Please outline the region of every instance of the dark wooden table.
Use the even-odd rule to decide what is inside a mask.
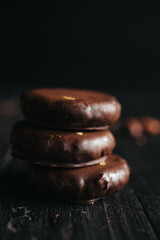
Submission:
[[[160,137],[149,139],[147,144],[143,147],[138,147],[131,138],[121,135],[117,136],[117,147],[115,151],[122,156],[129,162],[132,171],[130,181],[126,187],[120,192],[104,200],[101,200],[93,205],[81,205],[64,203],[37,195],[32,191],[27,183],[23,168],[22,162],[11,158],[9,147],[9,135],[12,124],[22,117],[18,109],[18,98],[21,90],[12,90],[8,93],[1,90],[0,111],[0,162],[1,166],[0,175],[0,240],[14,239],[21,240],[38,240],[45,239],[64,240],[71,239],[80,240],[84,239],[102,240],[108,239],[117,240],[126,239],[130,240],[135,239],[155,240],[160,239]],[[160,117],[160,97],[158,92],[118,92],[114,92],[122,103],[124,115],[134,115],[145,114]]]

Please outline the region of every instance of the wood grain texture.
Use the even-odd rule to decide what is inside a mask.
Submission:
[[[0,116],[0,162],[1,166],[0,175],[0,240],[29,240],[40,240],[44,239],[65,240],[71,239],[82,240],[80,239],[89,240],[91,239],[96,240],[126,240],[144,240],[155,240],[160,239],[160,163],[159,159],[160,153],[160,137],[150,139],[147,145],[143,147],[138,147],[133,140],[121,135],[117,136],[117,145],[116,152],[124,157],[129,163],[131,167],[131,178],[129,184],[120,192],[104,200],[103,199],[91,206],[66,203],[60,202],[53,199],[48,199],[39,195],[35,194],[28,184],[23,169],[23,162],[16,160],[9,161],[10,156],[9,151],[9,133],[12,125],[20,116],[17,110],[15,113],[7,116]]]

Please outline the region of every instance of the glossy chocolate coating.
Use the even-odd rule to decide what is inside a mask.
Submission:
[[[11,140],[13,156],[17,157],[21,159],[31,161],[34,159],[35,162],[40,162],[40,164],[49,165],[53,165],[55,166],[61,164],[60,166],[64,166],[64,164],[80,164],[87,163],[91,161],[91,164],[95,164],[98,162],[92,162],[92,160],[97,160],[98,158],[100,163],[102,157],[105,155],[111,154],[115,146],[115,138],[109,130],[99,131],[87,131],[83,132],[69,131],[61,131],[46,129],[33,125],[26,121],[17,122],[13,127],[11,135]]]
[[[26,163],[30,181],[36,190],[40,193],[51,196],[66,201],[71,201],[75,202],[88,203],[92,202],[96,199],[102,198],[106,197],[116,191],[118,191],[128,182],[130,174],[130,169],[126,161],[117,155],[111,155],[106,157],[105,161],[99,164],[93,166],[81,168],[72,169],[58,168],[42,166]]]
[[[99,126],[101,129],[114,122],[119,118],[121,111],[121,106],[117,99],[111,95],[94,91],[81,90],[69,89],[56,89],[39,89],[31,90],[23,94],[20,101],[21,109],[24,116],[30,121],[36,124],[41,125],[47,127],[65,129],[92,129],[98,130]]]

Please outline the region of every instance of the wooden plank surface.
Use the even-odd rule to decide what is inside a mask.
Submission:
[[[15,108],[14,112],[9,113],[5,115],[1,113],[0,120],[0,162],[1,166],[0,175],[0,239],[5,240],[11,239],[20,240],[31,239],[29,240],[53,239],[62,240],[73,239],[78,240],[82,239],[90,240],[88,239],[99,240],[104,239],[111,240],[131,239],[139,240],[144,239],[155,240],[160,239],[160,137],[150,139],[145,147],[138,147],[132,139],[122,135],[117,136],[117,147],[115,151],[124,157],[129,162],[132,172],[129,184],[120,192],[104,200],[103,199],[91,206],[65,203],[43,197],[36,194],[32,191],[26,180],[22,162],[17,160],[10,159],[9,144],[9,133],[13,122],[20,118],[20,114],[18,107],[17,100],[14,100]],[[133,108],[133,101],[128,101],[127,109]],[[122,98],[122,103],[128,96],[127,92]],[[137,114],[140,111],[137,104]],[[143,105],[145,109],[145,102],[140,104]],[[156,95],[155,98],[159,100]]]

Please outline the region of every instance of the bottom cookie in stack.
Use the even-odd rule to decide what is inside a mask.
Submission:
[[[113,193],[122,189],[129,179],[130,173],[130,169],[126,161],[117,155],[110,155],[105,157],[104,161],[98,164],[92,166],[77,168],[58,168],[45,166],[41,166],[34,164],[26,163],[26,168],[28,172],[30,182],[39,193],[54,197],[61,200],[85,204],[89,204],[99,199],[104,198]]]
[[[82,132],[68,131],[61,131],[41,128],[26,121],[22,121],[15,124],[12,130],[11,136],[12,152],[13,156],[18,158],[24,160],[30,181],[37,192],[55,197],[62,200],[80,203],[91,203],[98,199],[103,198],[120,189],[129,181],[130,169],[126,161],[117,155],[111,155],[115,145],[115,139],[111,132],[107,130],[101,131],[86,131]]]

